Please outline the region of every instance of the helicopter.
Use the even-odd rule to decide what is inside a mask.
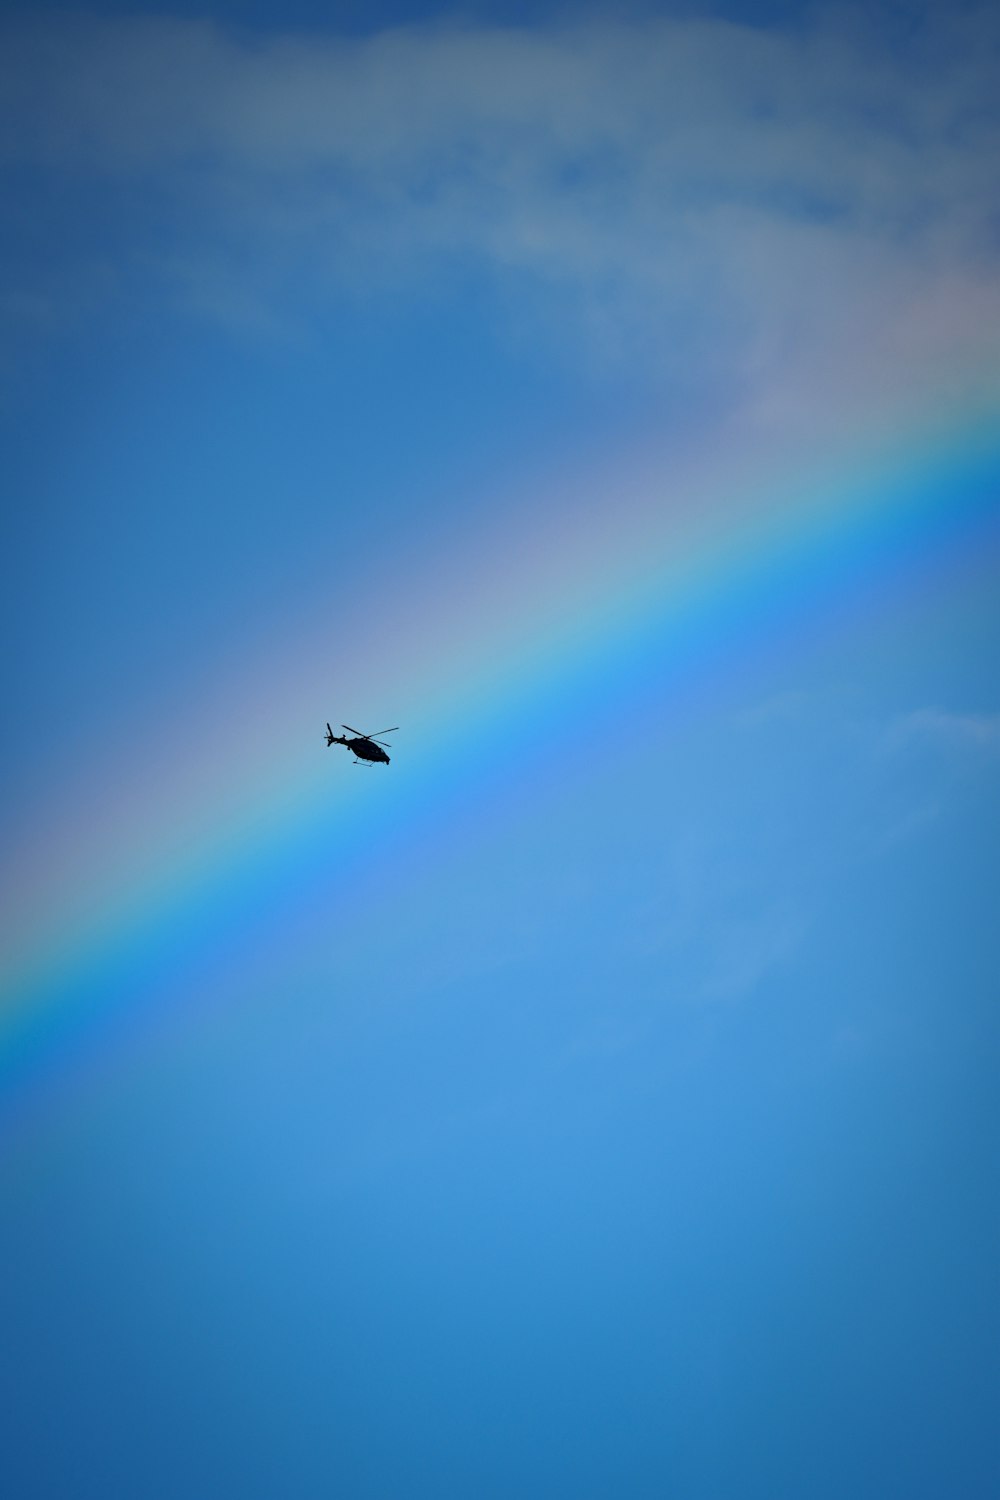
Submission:
[[[347,725],[342,725],[354,738],[349,739],[345,736],[335,736],[328,721],[326,741],[327,748],[338,742],[351,750],[355,756],[355,765],[363,761],[389,764],[390,758],[380,746],[386,742],[378,740],[377,736],[365,734]],[[396,731],[399,725],[391,729],[386,729],[378,732],[379,735]]]

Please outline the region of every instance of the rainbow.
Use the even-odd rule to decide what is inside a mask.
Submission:
[[[639,458],[629,474],[591,478],[588,497],[537,509],[551,521],[546,535],[524,506],[490,537],[469,536],[424,570],[426,595],[411,586],[372,642],[360,639],[345,658],[340,616],[333,628],[317,606],[273,652],[185,707],[159,761],[129,793],[127,757],[86,777],[56,820],[60,830],[25,855],[26,890],[0,991],[0,1077],[10,1086],[60,1056],[70,1056],[218,961],[254,931],[297,919],[334,876],[391,840],[424,837],[431,823],[510,774],[513,753],[505,728],[517,716],[528,716],[541,746],[600,715],[615,715],[648,690],[679,696],[742,652],[799,637],[843,600],[894,575],[913,579],[995,545],[1000,514],[1000,432],[992,405],[976,414],[886,442],[865,441],[840,464],[775,460],[763,444],[737,440],[713,462]],[[333,776],[321,731],[326,717],[355,716],[376,680],[381,708],[410,729],[391,770]],[[269,710],[248,744],[237,728],[250,701]],[[460,759],[439,750],[453,738],[463,745]]]

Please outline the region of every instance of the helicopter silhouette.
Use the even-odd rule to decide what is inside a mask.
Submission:
[[[379,741],[375,735],[364,734],[346,725],[340,726],[356,737],[349,739],[345,736],[335,736],[328,721],[326,743],[328,748],[336,743],[341,744],[352,751],[355,757],[355,764],[365,762],[390,764],[390,758],[380,746],[387,742]],[[394,732],[399,726],[383,730],[379,734]]]

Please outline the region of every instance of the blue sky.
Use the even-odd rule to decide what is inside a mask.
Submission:
[[[6,210],[0,329],[5,657],[3,944],[48,977],[33,991],[4,976],[4,1004],[32,1019],[30,1065],[3,1060],[0,1152],[2,1489],[19,1497],[619,1497],[988,1497],[997,1492],[997,934],[1000,738],[997,449],[998,205],[998,26],[986,7],[260,4],[8,8],[0,56],[0,158]],[[339,721],[400,725],[389,769],[358,770],[321,736]],[[746,537],[785,537],[824,503],[843,517],[779,563]],[[921,475],[931,474],[933,524],[904,520]],[[904,518],[862,541],[890,489]],[[974,506],[965,497],[975,444],[988,453]]]

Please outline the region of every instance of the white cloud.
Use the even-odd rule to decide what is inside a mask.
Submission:
[[[42,27],[9,26],[0,55],[0,160],[97,183],[121,205],[159,203],[156,214],[137,212],[117,251],[158,267],[183,300],[264,326],[276,315],[266,302],[324,293],[336,280],[433,276],[461,258],[485,269],[520,302],[532,298],[590,338],[743,379],[808,361],[875,387],[903,369],[992,358],[1000,308],[995,252],[1000,148],[1000,27],[985,10],[937,17],[890,47],[860,13],[782,32],[711,20],[589,21],[527,30],[438,25],[391,30],[364,39],[254,37],[193,20],[49,18]]]

